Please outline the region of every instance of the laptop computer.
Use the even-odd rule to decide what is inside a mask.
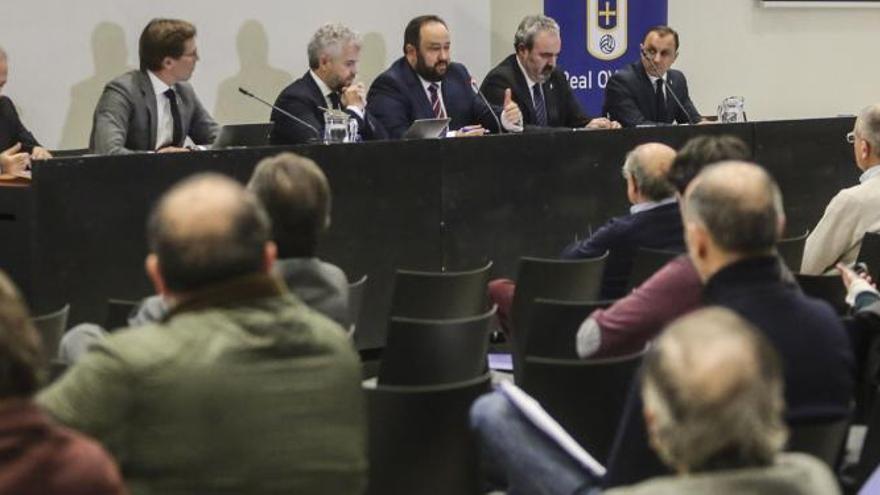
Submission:
[[[443,137],[451,119],[447,118],[432,118],[430,119],[423,119],[415,120],[403,136],[404,139],[433,139]]]
[[[219,149],[236,147],[259,146],[265,146],[269,144],[269,135],[273,126],[273,122],[267,123],[225,125],[222,127],[218,136],[212,146],[212,149]]]

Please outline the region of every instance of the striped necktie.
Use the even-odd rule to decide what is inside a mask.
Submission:
[[[547,126],[547,118],[546,107],[542,89],[540,84],[534,84],[532,88],[536,120],[536,124],[539,126]]]
[[[445,112],[441,103],[438,90],[439,88],[436,83],[432,83],[428,85],[428,90],[430,94],[430,101],[432,108],[433,113],[435,118],[445,118]]]

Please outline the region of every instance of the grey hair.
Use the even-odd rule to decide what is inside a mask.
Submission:
[[[560,33],[560,28],[558,24],[554,19],[542,14],[525,16],[518,27],[514,37],[514,47],[516,51],[522,46],[530,50],[533,46],[535,37],[542,32],[549,31],[558,34]]]
[[[350,43],[360,48],[362,44],[362,38],[358,33],[340,23],[327,23],[319,28],[314,34],[308,44],[307,50],[309,65],[311,69],[319,68],[321,55],[327,53],[334,55],[338,55],[344,46]]]
[[[788,432],[783,420],[784,402],[781,366],[777,353],[764,335],[731,310],[719,307],[710,307],[693,312],[669,325],[644,360],[642,390],[645,405],[653,414],[652,432],[655,448],[662,459],[671,467],[684,467],[689,472],[744,468],[770,465],[787,440]]]
[[[775,181],[762,167],[751,163],[730,161],[709,166],[698,175],[685,199],[684,208],[685,218],[702,224],[719,247],[728,252],[748,255],[764,253],[774,247],[779,238],[781,221],[785,218],[781,191]]]
[[[667,198],[673,195],[675,191],[673,186],[668,179],[667,174],[653,174],[649,172],[639,159],[639,147],[627,153],[622,170],[624,177],[632,177],[644,197],[652,201],[659,201]]]
[[[870,143],[872,154],[876,156],[880,156],[880,104],[875,104],[864,108],[859,114],[855,126],[855,130],[859,136]]]

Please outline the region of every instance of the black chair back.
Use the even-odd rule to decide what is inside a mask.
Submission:
[[[845,301],[846,293],[846,289],[839,275],[815,275],[795,274],[796,280],[805,294],[812,297],[828,302],[840,316],[847,313],[848,307]]]
[[[660,250],[641,247],[636,250],[633,260],[633,266],[630,275],[628,288],[631,290],[640,285],[671,260],[683,253],[679,252],[666,250]]]
[[[523,365],[522,359],[524,355],[522,349],[527,341],[535,299],[539,298],[574,301],[590,301],[597,300],[601,284],[601,280],[608,252],[599,257],[580,260],[566,260],[523,257],[520,260],[515,291],[511,311],[511,331],[515,379],[520,382]]]
[[[794,273],[799,272],[802,262],[805,243],[810,231],[808,228],[803,234],[798,236],[782,239],[778,241],[776,246],[777,252],[789,269]]]
[[[469,410],[476,398],[489,391],[491,378],[488,373],[474,379],[442,386],[408,387],[378,385],[374,388],[365,387],[369,424],[369,477],[367,494],[386,495],[438,495],[459,494],[466,495],[482,493],[479,469],[479,459],[475,437],[469,427]]]
[[[429,272],[406,270],[397,270],[395,274],[390,317],[400,317],[438,320],[442,319],[463,318],[475,316],[485,312],[487,305],[487,286],[492,265],[491,261],[484,266],[475,270],[455,272]]]
[[[140,303],[140,301],[119,299],[108,299],[107,306],[107,314],[104,327],[108,331],[129,326],[128,321]]]
[[[524,377],[522,388],[539,402],[550,415],[583,447],[602,463],[606,462],[615,436],[616,428],[620,421],[630,385],[645,352],[641,352],[617,358],[589,360],[560,359],[526,356]]]
[[[850,424],[850,418],[844,417],[819,422],[789,423],[790,434],[786,450],[792,452],[807,453],[823,461],[835,473],[843,451]]]
[[[53,359],[57,357],[59,352],[59,345],[64,332],[66,331],[70,305],[68,303],[58,310],[53,312],[31,318],[31,322],[37,330],[41,338],[42,344],[46,354],[49,359]]]
[[[866,264],[871,275],[876,280],[880,274],[880,233],[866,232],[863,237],[860,248],[857,260]]]
[[[464,381],[480,376],[486,372],[489,328],[489,321],[496,311],[494,306],[490,311],[475,317],[450,320],[424,320],[394,317],[390,322],[387,342],[379,369],[378,382],[384,385],[439,385]]]
[[[357,325],[365,293],[368,276],[365,274],[358,280],[349,284],[348,305],[349,334],[352,335],[357,331]]]
[[[523,352],[525,356],[566,359],[578,359],[575,342],[578,329],[585,319],[596,309],[605,308],[611,305],[614,301],[562,301],[550,299],[539,298],[534,301],[532,312],[532,319]]]

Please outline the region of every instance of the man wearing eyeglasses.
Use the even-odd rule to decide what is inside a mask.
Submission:
[[[196,145],[211,144],[218,134],[218,125],[202,105],[188,81],[199,58],[195,41],[196,29],[190,22],[174,19],[152,19],[140,35],[139,46],[140,69],[126,73],[107,84],[94,112],[90,148],[94,153],[114,155],[143,151],[169,152],[188,151],[183,146],[187,135]]]
[[[802,274],[820,274],[832,271],[838,262],[848,264],[855,261],[860,250],[862,238],[866,232],[880,232],[880,166],[880,124],[880,104],[874,104],[862,110],[856,120],[853,129],[846,137],[847,141],[852,144],[856,165],[862,172],[859,179],[860,184],[841,190],[828,204],[823,216],[807,239],[801,269]]]
[[[694,124],[702,122],[702,118],[689,97],[687,81],[683,73],[670,68],[678,56],[679,44],[679,35],[675,30],[667,26],[656,26],[649,29],[640,48],[641,55],[639,61],[633,63],[616,72],[609,80],[605,90],[603,113],[613,121],[617,121],[624,127],[633,127],[647,125],[661,125],[674,123],[685,124]]]

